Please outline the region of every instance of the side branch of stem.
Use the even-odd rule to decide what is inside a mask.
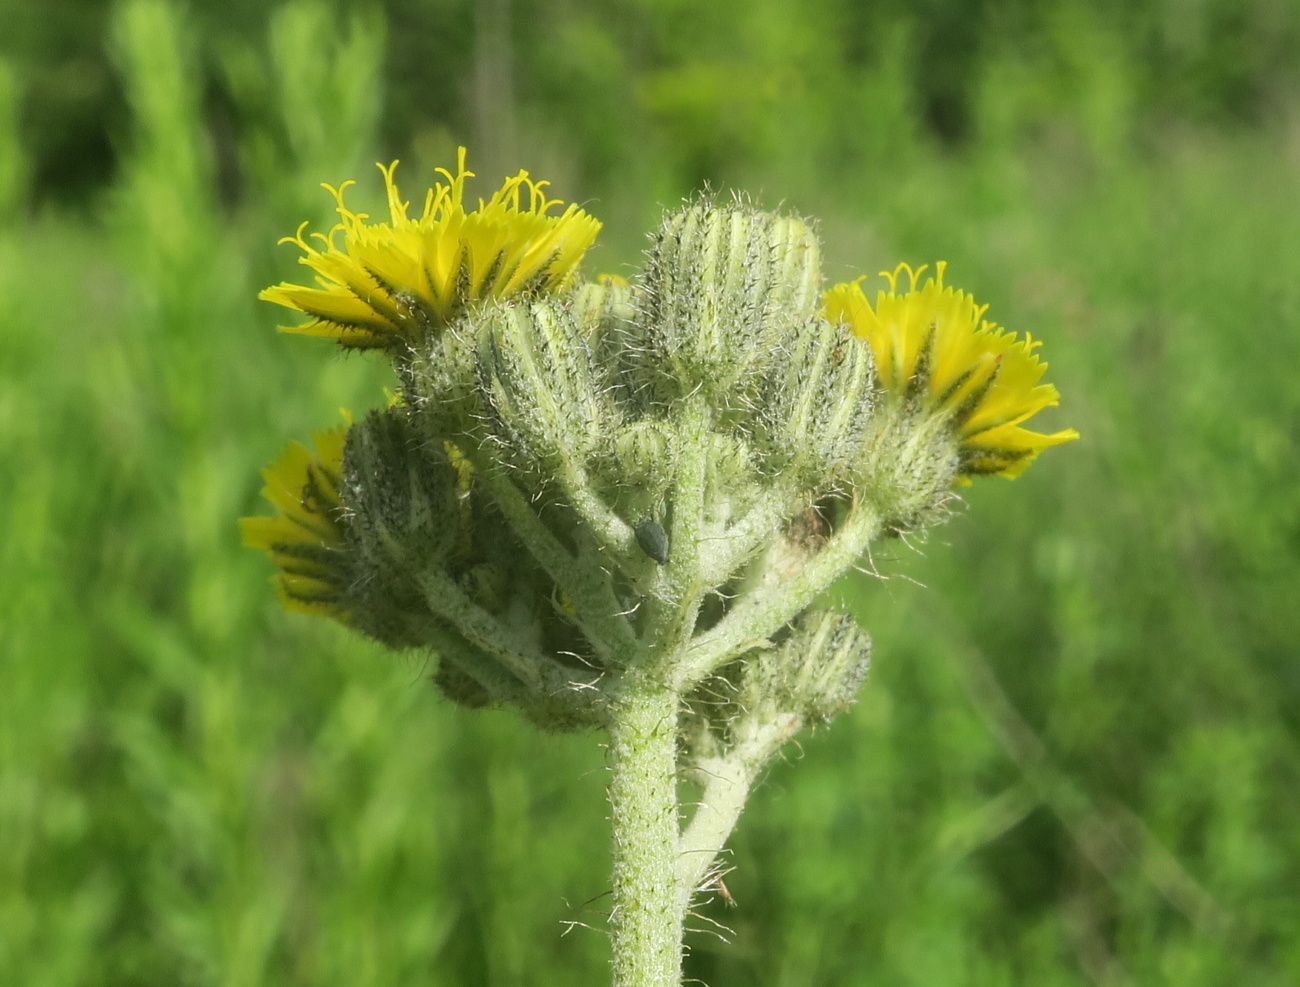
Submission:
[[[722,664],[742,650],[768,638],[806,608],[864,553],[879,528],[879,517],[869,505],[859,502],[854,507],[844,527],[832,537],[829,543],[792,578],[787,580],[772,579],[750,592],[714,627],[696,638],[673,670],[672,684],[685,694]]]
[[[420,583],[426,604],[432,613],[452,626],[470,643],[493,657],[519,680],[533,690],[540,690],[549,697],[560,697],[587,683],[575,680],[572,671],[553,658],[538,651],[508,632],[494,616],[476,604],[443,572],[432,570],[422,574]]]
[[[678,864],[679,900],[683,911],[687,910],[693,897],[706,884],[718,857],[735,826],[755,781],[764,766],[781,747],[803,727],[803,719],[795,714],[784,714],[766,722],[737,725],[744,738],[729,753],[699,762],[694,773],[704,781],[699,804],[681,837]]]
[[[635,644],[635,637],[630,626],[618,613],[621,608],[608,584],[588,567],[579,565],[572,555],[538,517],[532,506],[510,479],[489,468],[484,468],[488,489],[514,532],[557,584],[569,595],[578,611],[590,642],[602,657],[616,664],[625,664]]]

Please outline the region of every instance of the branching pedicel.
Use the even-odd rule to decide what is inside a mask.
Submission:
[[[386,168],[390,221],[372,223],[337,199],[340,225],[313,245],[296,236],[318,286],[280,285],[262,295],[311,317],[292,329],[387,353],[401,382],[398,400],[348,427],[317,435],[315,453],[297,444],[265,472],[267,497],[282,513],[243,521],[245,541],[272,554],[281,598],[289,608],[329,615],[395,648],[430,648],[439,656],[437,683],[452,700],[470,707],[513,706],[541,728],[607,730],[615,868],[611,922],[616,986],[678,984],[683,921],[694,895],[716,881],[716,859],[763,764],[807,723],[830,720],[850,704],[867,671],[871,640],[847,615],[816,605],[826,588],[863,557],[873,537],[920,528],[939,515],[954,486],[980,474],[1017,475],[1045,448],[1077,437],[1072,430],[1046,435],[1024,429],[1025,420],[1057,399],[1031,343],[988,323],[971,296],[902,265],[872,303],[857,282],[822,290],[817,237],[803,220],[703,198],[666,214],[637,280],[581,281],[575,271],[600,224],[574,205],[554,216],[540,184],[521,172],[472,212],[464,208],[464,150],[457,173],[429,192],[420,219],[411,219]],[[677,796],[683,778],[701,786],[702,801],[683,827]]]

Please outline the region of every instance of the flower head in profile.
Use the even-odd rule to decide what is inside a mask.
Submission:
[[[914,270],[904,263],[892,272],[882,272],[889,289],[879,291],[873,306],[857,281],[833,286],[823,298],[825,317],[845,326],[870,343],[882,389],[896,400],[946,420],[957,436],[961,476],[990,475],[1014,477],[1022,473],[1043,449],[1078,438],[1073,428],[1047,434],[1031,431],[1022,425],[1040,410],[1057,404],[1059,395],[1054,385],[1039,383],[1048,366],[1034,352],[1040,344],[1027,335],[1023,339],[983,318],[988,306],[977,304],[970,294],[943,285],[945,263],[938,263],[934,275],[922,281],[926,265]],[[907,290],[899,291],[902,277],[907,276]]]
[[[287,240],[302,248],[301,262],[315,271],[317,287],[286,283],[262,291],[260,298],[303,312],[310,320],[285,331],[332,337],[348,348],[377,348],[400,352],[442,328],[476,302],[518,296],[532,296],[566,286],[602,224],[572,203],[557,215],[551,212],[563,203],[545,196],[546,181],[533,181],[525,170],[510,178],[488,199],[467,210],[464,199],[466,180],[474,175],[465,169],[465,149],[461,147],[456,174],[440,168],[445,181],[428,190],[420,216],[411,218],[393,177],[397,161],[382,170],[390,215],[388,222],[370,222],[369,215],[349,210],[343,198],[350,181],[337,188],[325,186],[335,198],[340,221],[326,234],[303,235],[307,224]]]
[[[348,581],[343,561],[345,531],[340,500],[346,425],[313,434],[315,452],[295,441],[263,473],[263,496],[281,512],[275,517],[253,517],[239,519],[244,545],[266,551],[278,568],[274,581],[281,600],[287,609],[344,619],[343,595]]]

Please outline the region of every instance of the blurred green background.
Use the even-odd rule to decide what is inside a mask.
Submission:
[[[975,485],[955,519],[921,544],[888,544],[841,592],[876,636],[876,664],[859,705],[771,768],[733,840],[732,909],[713,901],[692,943],[687,972],[717,987],[737,985],[1279,985],[1300,981],[1300,7],[1286,0],[711,0],[394,0],[369,7],[252,0],[2,0],[0,53],[0,985],[565,985],[606,983],[607,842],[600,738],[538,735],[503,713],[468,714],[437,695],[426,656],[388,654],[330,624],[280,611],[263,557],[239,548],[235,518],[260,511],[258,470],[290,440],[382,401],[383,364],[273,331],[278,315],[255,291],[300,269],[277,238],[330,212],[318,182],[360,177],[357,199],[379,200],[375,161],[397,157],[412,199],[464,141],[486,190],[522,164],[607,221],[588,270],[630,273],[659,210],[707,182],[820,217],[830,279],[938,259],[1007,326],[1041,337],[1064,402],[1043,428],[1078,426],[1083,441],[1048,453],[1022,480]]]

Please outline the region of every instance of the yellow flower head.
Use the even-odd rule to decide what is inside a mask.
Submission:
[[[274,581],[282,604],[291,610],[344,618],[342,600],[347,581],[342,556],[345,532],[340,503],[344,448],[347,426],[313,434],[315,455],[302,444],[294,442],[262,473],[265,483],[261,494],[281,512],[275,517],[240,518],[243,544],[267,551],[279,569]]]
[[[600,222],[571,203],[559,216],[547,214],[561,203],[544,195],[545,181],[533,181],[525,170],[506,180],[500,189],[470,212],[464,206],[464,183],[474,173],[466,171],[464,147],[459,149],[457,174],[440,169],[446,181],[428,190],[420,218],[408,218],[409,203],[402,200],[394,180],[395,163],[382,170],[391,220],[371,224],[367,215],[349,210],[343,200],[348,181],[338,188],[325,186],[336,199],[340,220],[328,234],[312,234],[315,245],[303,236],[305,222],[294,237],[284,238],[303,249],[301,262],[316,272],[317,288],[285,282],[262,292],[260,298],[304,312],[311,320],[302,325],[281,327],[287,331],[331,337],[350,348],[405,349],[450,322],[472,303],[518,295],[533,295],[565,286],[601,228]]]
[[[882,388],[896,398],[948,419],[958,439],[961,475],[1019,476],[1043,449],[1078,438],[1073,428],[1046,435],[1021,426],[1041,409],[1059,404],[1055,386],[1039,383],[1048,366],[1033,351],[1040,345],[1028,335],[1023,339],[982,318],[988,306],[978,305],[970,294],[943,285],[945,263],[938,263],[934,275],[921,282],[926,266],[914,270],[906,264],[883,274],[889,289],[879,291],[873,307],[858,281],[834,286],[823,296],[824,316],[847,326],[870,343]],[[908,283],[906,292],[899,292],[899,282],[905,273]]]

